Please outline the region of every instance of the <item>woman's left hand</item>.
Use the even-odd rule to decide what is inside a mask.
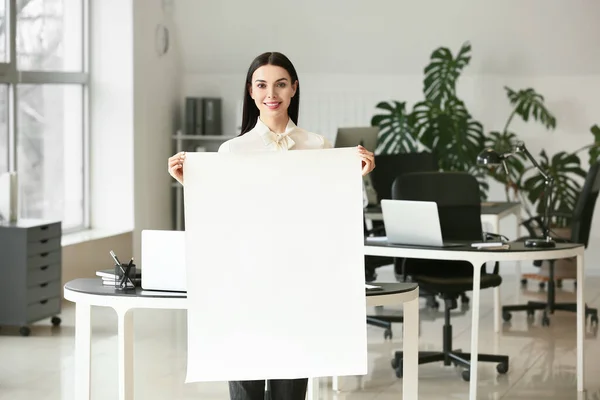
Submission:
[[[371,172],[375,167],[374,154],[362,146],[360,144],[357,148],[362,161],[362,176],[364,176]]]

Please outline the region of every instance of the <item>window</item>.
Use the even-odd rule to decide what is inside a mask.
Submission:
[[[88,85],[87,62],[86,58],[87,16],[88,0],[0,0],[0,129],[0,171],[17,171],[19,187],[19,217],[24,218],[61,220],[65,232],[79,230],[88,227],[86,184],[87,180],[85,152],[87,127],[86,104]],[[11,26],[11,21],[15,21],[15,26]]]

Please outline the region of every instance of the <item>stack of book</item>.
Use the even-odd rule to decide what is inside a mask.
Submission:
[[[120,280],[122,276],[115,276],[115,268],[110,268],[112,269],[108,269],[96,271],[96,275],[102,278],[103,285],[112,286],[116,286]],[[134,286],[141,286],[141,271],[138,269],[136,269],[135,276],[133,279]],[[127,287],[131,287],[131,283],[127,282]]]

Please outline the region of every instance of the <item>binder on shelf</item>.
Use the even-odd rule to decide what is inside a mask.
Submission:
[[[222,100],[218,98],[186,97],[185,108],[185,135],[208,135],[217,136],[222,135]]]

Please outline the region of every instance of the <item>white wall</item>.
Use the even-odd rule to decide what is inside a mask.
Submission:
[[[134,225],[133,210],[134,193],[133,188],[134,177],[133,162],[133,80],[133,55],[132,18],[133,12],[131,0],[91,0],[90,5],[90,78],[90,164],[91,227],[99,229],[132,230]]]
[[[141,240],[141,229],[172,229],[173,225],[171,203],[171,194],[170,185],[173,181],[167,171],[167,158],[172,155],[173,142],[171,137],[178,127],[178,110],[180,97],[180,71],[178,42],[171,15],[171,2],[159,0],[134,0],[133,26],[134,56],[134,149],[133,154],[135,183],[134,187],[135,227],[133,237],[133,248],[136,259],[140,258]],[[165,26],[170,30],[170,50],[161,56],[156,52],[155,37],[156,28],[159,23]]]
[[[515,121],[511,127],[526,143],[535,156],[543,147],[550,154],[560,150],[574,150],[593,141],[588,129],[595,123],[600,123],[600,49],[597,45],[600,29],[595,20],[600,13],[600,2],[589,0],[507,0],[503,1],[461,0],[446,2],[434,0],[385,0],[368,2],[357,0],[306,1],[298,2],[275,0],[252,2],[176,0],[174,13],[182,51],[182,101],[184,96],[221,96],[224,102],[224,134],[237,134],[241,116],[239,112],[246,70],[254,57],[264,51],[280,51],[289,56],[299,72],[301,90],[300,125],[334,139],[337,126],[368,125],[378,102],[382,100],[419,101],[422,97],[422,72],[432,51],[439,46],[448,46],[455,54],[465,40],[473,45],[472,59],[459,84],[459,93],[476,119],[482,122],[486,131],[502,129],[510,110],[503,86],[519,89],[532,87],[545,96],[547,105],[557,118],[558,128],[553,132],[547,132],[538,124]],[[600,241],[600,210],[596,215],[588,257],[600,260],[600,252],[593,249],[593,243]],[[491,200],[503,200],[504,194],[499,185],[492,185]],[[502,226],[511,235],[515,226]]]

